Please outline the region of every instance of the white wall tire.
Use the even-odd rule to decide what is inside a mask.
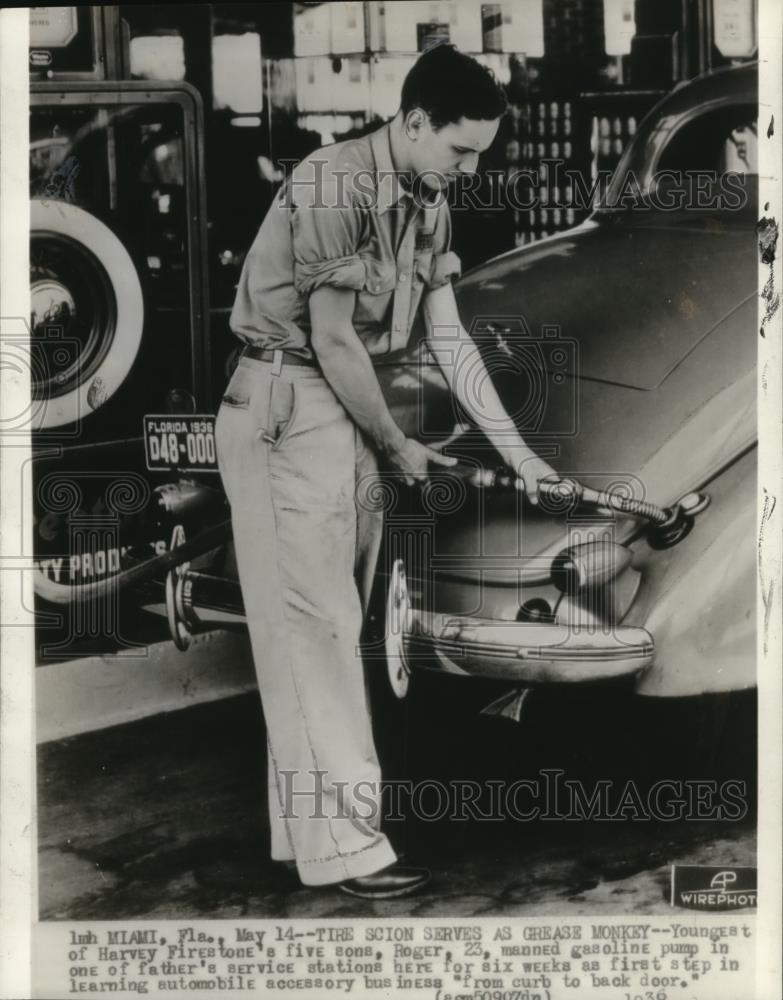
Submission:
[[[131,371],[140,349],[144,324],[144,298],[137,270],[130,255],[114,232],[92,214],[76,206],[62,201],[34,199],[31,203],[31,256],[35,259],[35,248],[46,247],[47,236],[50,244],[71,244],[88,259],[94,259],[100,269],[100,279],[111,298],[112,323],[110,329],[94,331],[94,339],[104,338],[97,346],[94,365],[84,365],[84,378],[73,385],[67,383],[63,391],[47,394],[45,380],[40,395],[33,402],[33,430],[42,430],[60,427],[86,419],[113,397]],[[56,295],[58,281],[50,276],[32,276],[34,309],[46,308],[47,297]],[[36,375],[34,361],[33,380]]]

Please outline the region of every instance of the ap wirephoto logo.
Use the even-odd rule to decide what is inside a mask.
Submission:
[[[710,911],[723,911],[746,908],[755,908],[757,904],[757,871],[756,867],[681,865],[672,865],[671,878],[671,906]]]

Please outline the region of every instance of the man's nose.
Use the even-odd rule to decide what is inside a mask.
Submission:
[[[461,159],[458,164],[458,171],[461,173],[475,173],[477,169],[479,157],[479,153],[471,153]]]

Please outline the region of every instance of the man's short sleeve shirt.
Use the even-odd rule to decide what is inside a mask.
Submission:
[[[310,357],[309,295],[323,284],[356,292],[353,320],[356,331],[373,357],[406,347],[423,292],[447,283],[461,270],[458,258],[450,250],[450,214],[443,194],[427,206],[408,192],[392,166],[388,124],[370,135],[320,149],[299,163],[271,205],[244,262],[229,325],[243,341],[263,348],[292,350]]]

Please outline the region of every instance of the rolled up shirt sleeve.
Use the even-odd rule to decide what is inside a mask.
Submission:
[[[448,205],[444,202],[441,207],[436,220],[431,271],[427,285],[429,289],[435,289],[449,283],[461,275],[461,261],[457,254],[451,250],[451,220]]]
[[[357,250],[362,229],[362,207],[352,202],[341,184],[326,181],[316,185],[301,184],[292,199],[290,209],[294,286],[301,295],[308,295],[318,288],[327,285],[359,291],[364,287],[366,279],[365,265]]]

